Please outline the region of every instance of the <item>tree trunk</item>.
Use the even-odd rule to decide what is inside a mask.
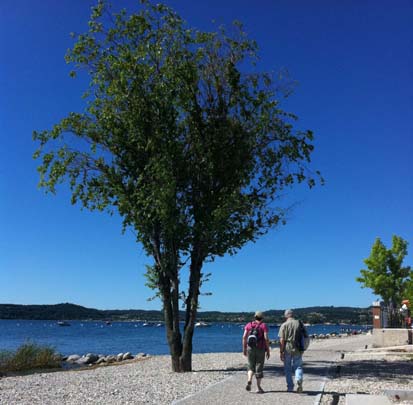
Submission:
[[[180,360],[182,352],[182,338],[179,326],[179,279],[175,276],[172,280],[166,275],[161,273],[160,280],[161,289],[160,290],[162,295],[165,326],[168,344],[170,349],[172,370],[175,372],[185,371],[182,369]]]
[[[188,294],[186,301],[186,313],[183,339],[180,331],[179,318],[179,300],[180,296],[179,291],[178,261],[176,259],[176,254],[171,256],[171,252],[176,253],[172,247],[167,254],[166,252],[167,257],[161,257],[160,244],[159,239],[154,238],[154,245],[155,257],[159,270],[159,275],[158,284],[162,299],[166,333],[171,356],[171,363],[173,372],[185,372],[192,371],[192,341],[197,313],[199,292],[201,277],[201,270],[204,259],[201,253],[199,246],[195,246],[191,254],[190,275]]]
[[[195,253],[193,253],[191,258],[190,273],[188,296],[186,300],[186,312],[182,353],[180,361],[182,371],[192,371],[192,342],[197,314],[199,293],[201,277],[201,271],[203,263],[203,259],[200,253],[199,249],[195,249]]]

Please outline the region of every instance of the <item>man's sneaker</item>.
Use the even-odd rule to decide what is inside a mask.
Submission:
[[[297,381],[297,393],[301,393],[303,392],[303,388],[302,381]]]
[[[251,391],[251,382],[247,382],[246,389],[247,391]]]

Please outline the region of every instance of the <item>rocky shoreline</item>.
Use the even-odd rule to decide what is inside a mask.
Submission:
[[[145,353],[139,353],[134,356],[129,352],[124,353],[120,353],[116,355],[106,355],[90,353],[81,356],[77,354],[73,354],[68,356],[64,356],[60,358],[61,364],[63,369],[70,369],[78,367],[112,364],[113,363],[120,363],[129,360],[135,360],[149,357],[149,355]]]

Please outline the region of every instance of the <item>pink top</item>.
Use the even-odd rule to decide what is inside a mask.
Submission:
[[[257,321],[252,321],[247,324],[244,329],[244,332],[247,332],[247,337],[252,328],[256,328],[260,330],[260,335],[263,338],[259,337],[257,344],[257,348],[264,349],[266,349],[266,342],[265,338],[264,333],[268,333],[268,328],[266,324],[262,322],[261,323],[255,322]]]

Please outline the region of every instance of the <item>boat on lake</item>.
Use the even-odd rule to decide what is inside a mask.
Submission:
[[[195,327],[210,327],[211,325],[207,323],[200,321],[201,322],[197,322],[195,325]]]
[[[59,321],[56,323],[60,326],[71,326],[70,323],[69,323],[66,321]]]

